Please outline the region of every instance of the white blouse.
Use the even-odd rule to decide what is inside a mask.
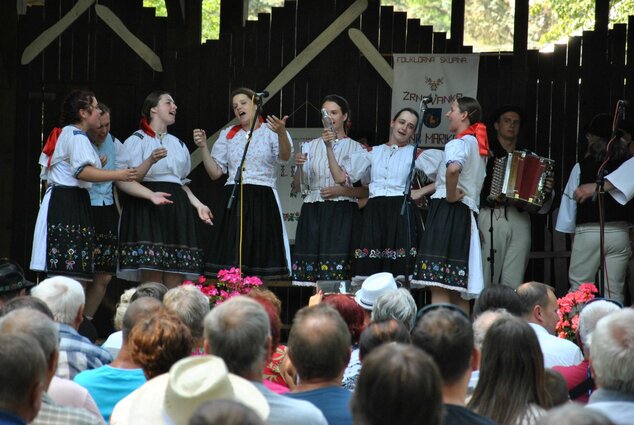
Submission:
[[[632,178],[634,169],[634,158],[631,158],[626,161],[617,169],[605,178],[615,187],[609,193],[613,196],[616,201],[623,205],[630,201],[634,196],[634,178]]]
[[[305,203],[319,202],[323,202],[320,189],[337,185],[330,170],[327,155],[327,150],[322,138],[318,138],[306,143],[302,144],[301,150],[303,154],[307,154],[307,159],[300,172],[306,172],[307,181],[310,191],[304,199]],[[351,160],[351,156],[356,153],[365,152],[365,149],[357,142],[349,138],[344,138],[332,143],[334,156],[337,162],[342,169],[346,170],[350,169]],[[343,200],[356,201],[356,198],[344,196],[339,196],[329,199],[329,201],[338,201]]]
[[[557,218],[555,229],[560,232],[565,233],[575,233],[576,225],[576,218],[577,204],[573,197],[574,192],[579,185],[580,177],[580,167],[579,163],[576,163],[571,172],[566,186],[564,190]]]
[[[278,136],[265,123],[255,130],[247,153],[242,180],[243,184],[250,184],[267,186],[275,188],[277,176],[277,165],[289,162],[279,159],[279,147]],[[227,133],[232,129],[230,127],[221,131],[219,137],[211,149],[211,155],[223,172],[228,175],[226,185],[234,184],[237,170],[241,162],[247,140],[247,132],[241,128],[231,140],[227,139]],[[293,152],[292,139],[287,131],[287,135],[291,148],[291,158]]]
[[[189,150],[181,140],[170,134],[166,134],[161,137],[157,135],[153,138],[142,130],[138,130],[124,142],[124,151],[120,157],[117,157],[117,168],[121,169],[126,168],[137,167],[151,155],[153,150],[162,147],[167,148],[167,156],[163,158],[151,166],[143,180],[147,182],[165,182],[181,184],[186,184],[190,181],[186,178],[190,171],[191,163]]]
[[[486,163],[487,159],[479,154],[479,148],[477,140],[473,135],[466,135],[459,139],[453,139],[445,145],[443,167],[442,165],[435,180],[436,190],[431,199],[446,198],[446,169],[449,163],[458,163],[461,167],[460,178],[459,176],[458,187],[464,191],[465,195],[462,201],[465,204],[474,212],[479,212],[478,204],[482,187],[486,174]]]
[[[383,144],[375,147],[369,152],[365,151],[353,154],[351,158],[351,164],[348,173],[352,182],[360,181],[369,183],[370,198],[381,196],[402,196],[405,191],[405,187],[411,164],[414,146],[412,145],[399,146]],[[426,150],[416,158],[415,168],[426,173],[434,173],[438,168],[438,163],[443,151],[433,150]]]
[[[85,132],[72,125],[69,125],[64,127],[58,138],[51,160],[51,165],[47,166],[49,157],[45,153],[40,154],[39,163],[42,167],[41,175],[43,179],[47,180],[49,185],[58,185],[78,187],[87,189],[91,187],[92,183],[78,179],[77,175],[82,171],[85,166],[92,166],[96,168],[101,168],[101,163],[99,158]]]

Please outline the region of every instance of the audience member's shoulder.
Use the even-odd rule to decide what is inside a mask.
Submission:
[[[442,425],[497,425],[497,423],[486,417],[482,416],[463,406],[448,404],[444,405],[445,412],[443,416]]]
[[[88,412],[86,409],[73,407],[63,406],[57,404],[45,396],[42,401],[42,405],[39,414],[32,423],[32,425],[45,425],[66,423],[76,425],[103,425],[104,422],[102,418]]]

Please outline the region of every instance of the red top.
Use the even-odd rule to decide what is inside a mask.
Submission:
[[[554,366],[552,369],[560,373],[566,381],[569,392],[578,385],[585,381],[588,376],[589,370],[589,363],[587,359],[585,359],[577,365],[571,366]],[[590,395],[586,392],[576,399],[574,401],[579,403],[586,404]]]

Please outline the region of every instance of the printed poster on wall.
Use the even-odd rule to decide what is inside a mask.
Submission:
[[[392,94],[392,117],[399,110],[405,107],[409,107],[419,111],[421,101],[426,95],[431,97],[423,122],[421,134],[421,146],[435,148],[441,148],[454,137],[449,131],[445,114],[450,110],[451,104],[455,99],[465,96],[476,97],[477,93],[479,54],[394,54],[394,82]]]

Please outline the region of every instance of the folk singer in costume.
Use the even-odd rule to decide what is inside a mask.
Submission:
[[[205,132],[199,129],[194,130],[194,141],[199,146],[206,171],[214,181],[228,173],[224,196],[208,247],[204,272],[213,276],[220,270],[238,266],[242,258],[242,272],[266,278],[290,276],[290,249],[281,211],[281,206],[276,187],[277,165],[286,163],[290,159],[293,149],[291,139],[285,127],[287,117],[267,116],[266,121],[258,117],[247,153],[242,175],[242,187],[236,188],[236,196],[229,211],[227,206],[235,185],[236,174],[241,164],[252,122],[255,117],[255,92],[247,88],[239,88],[232,92],[232,109],[240,124],[223,130],[209,153]],[[243,231],[240,239],[239,228],[241,223]]]
[[[563,194],[555,229],[561,232],[574,234],[569,271],[570,291],[576,291],[582,283],[594,282],[600,263],[600,214],[598,202],[594,200],[577,204],[573,198],[573,193],[579,185],[596,182],[599,169],[608,157],[607,145],[612,133],[611,125],[612,117],[608,114],[598,114],[592,119],[585,134],[588,144],[587,154],[573,168]],[[629,225],[632,205],[621,205],[609,195],[603,195],[603,204],[605,266],[604,270],[605,282],[605,297],[624,303],[624,286],[628,263],[631,253],[629,234]],[[616,169],[629,158],[629,146],[618,137],[611,143],[609,159],[604,168],[608,173]]]
[[[49,137],[38,162],[42,167],[42,178],[47,181],[47,188],[40,207],[35,228],[32,255],[30,267],[32,270],[46,272],[50,275],[64,275],[83,280],[92,280],[94,269],[94,258],[93,254],[95,239],[94,229],[90,208],[90,199],[88,190],[93,182],[99,182],[117,180],[134,180],[137,174],[136,169],[114,170],[103,170],[99,157],[88,139],[86,132],[94,130],[100,126],[100,111],[95,94],[86,90],[74,90],[67,95],[63,102],[60,123],[63,128],[54,130]],[[87,285],[87,292],[91,292],[91,285]],[[158,196],[155,201],[160,202]]]
[[[349,173],[351,182],[362,181],[369,184],[369,199],[363,213],[360,236],[354,251],[353,273],[356,281],[379,272],[389,272],[401,280],[407,279],[413,274],[418,242],[423,233],[423,223],[419,212],[411,199],[407,200],[406,214],[401,215],[404,193],[413,155],[414,146],[410,144],[415,132],[418,120],[418,113],[410,108],[404,108],[396,114],[391,122],[389,141],[385,144],[374,147],[371,151],[353,154]],[[426,173],[434,173],[438,166],[438,150],[429,150],[418,156],[415,168]]]
[[[91,319],[98,308],[105,294],[108,285],[116,271],[117,263],[119,213],[115,204],[112,181],[95,183],[88,189],[90,197],[92,218],[95,231],[94,264],[94,273],[91,290],[86,292],[86,301],[84,314],[86,318]],[[120,141],[110,134],[111,122],[111,115],[109,107],[100,102],[98,106],[101,111],[99,128],[88,130],[87,134],[100,159],[103,170],[116,170],[116,155],[122,151],[123,145]]]
[[[475,215],[478,211],[479,198],[486,171],[486,163],[489,152],[486,128],[480,121],[481,117],[481,106],[475,98],[463,97],[452,103],[450,111],[446,114],[449,121],[449,130],[457,136],[445,145],[444,158],[445,173],[439,172],[435,180],[436,191],[433,195],[426,223],[426,228],[416,262],[416,275],[412,285],[430,287],[432,294],[432,303],[451,302],[460,306],[468,312],[468,301],[462,298],[473,298],[479,294],[483,286],[482,268],[480,254],[480,243]]]
[[[168,193],[173,204],[158,206],[134,196],[126,198],[123,206],[120,229],[120,251],[118,276],[128,280],[161,282],[170,288],[179,285],[185,275],[192,277],[201,274],[203,263],[203,249],[198,237],[198,218],[207,224],[211,224],[212,216],[209,208],[200,202],[186,185],[190,181],[186,178],[190,171],[190,154],[188,148],[181,140],[167,132],[167,127],[175,122],[177,107],[171,95],[164,91],[154,91],[147,96],[142,107],[142,116],[139,129],[124,142],[126,157],[120,166],[137,167],[139,171],[138,179],[150,190]]]
[[[335,134],[328,127],[323,130],[322,137],[303,144],[301,153],[296,154],[295,160],[297,167],[293,182],[293,192],[299,192],[303,183],[307,185],[308,193],[305,197],[297,227],[292,266],[293,283],[299,285],[313,285],[319,280],[350,280],[350,272],[353,228],[360,218],[357,197],[367,196],[367,188],[363,187],[356,188],[352,186],[345,170],[350,168],[351,156],[355,153],[364,152],[364,148],[358,143],[347,136],[347,127],[350,117],[349,103],[343,97],[336,95],[328,95],[323,100],[322,107],[330,116]]]

